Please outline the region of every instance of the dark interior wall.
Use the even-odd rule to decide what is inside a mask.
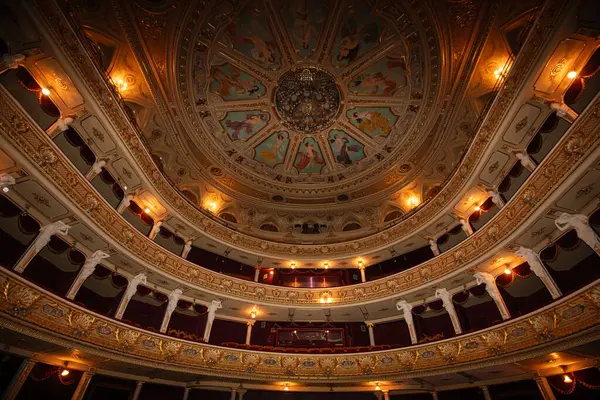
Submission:
[[[156,293],[152,291],[145,295],[140,294],[141,289],[146,287],[138,286],[138,291],[132,298],[127,306],[124,314],[123,315],[123,322],[130,322],[135,325],[157,332],[160,328],[168,303],[167,301],[163,301],[160,306],[150,304],[144,301],[143,297],[149,296],[156,297]]]
[[[82,375],[81,371],[71,370],[70,374],[66,377],[61,379],[58,374],[59,368],[41,363],[37,363],[30,372],[29,376],[25,381],[15,400],[30,400],[34,399],[55,400],[63,400],[70,399],[73,394]]]
[[[136,382],[129,380],[125,380],[102,375],[96,375],[98,374],[92,376],[90,383],[84,397],[84,400],[130,400],[132,397],[136,386]]]
[[[455,309],[459,318],[462,329],[465,333],[486,328],[494,324],[502,322],[502,317],[495,302],[489,297],[486,302],[467,307],[455,304]]]
[[[490,386],[488,389],[492,398],[495,400],[544,400],[534,380],[525,380],[523,381],[514,382],[503,384]]]
[[[178,400],[183,398],[184,391],[184,387],[179,387],[162,385],[149,383],[145,383],[142,387],[142,389],[140,393],[139,400],[157,400],[176,399]]]
[[[186,260],[208,269],[225,274],[237,277],[241,279],[250,280],[254,280],[255,268],[253,267],[228,258],[194,246],[192,246],[191,250]]]
[[[29,263],[27,267],[23,272],[23,276],[42,287],[61,296],[65,295],[78,274],[79,270],[85,261],[85,256],[76,250],[71,248],[69,244],[56,236],[52,236],[49,244],[42,249]]]
[[[15,266],[18,261],[38,234],[41,225],[31,217],[26,214],[6,197],[0,194],[0,265],[9,269]]]
[[[407,346],[411,344],[411,341],[408,326],[404,320],[400,320],[381,324],[374,325],[374,336],[376,345],[385,345],[383,344],[398,346]]]
[[[484,396],[480,388],[469,388],[467,389],[456,390],[450,391],[446,391],[438,392],[438,396],[439,400],[463,400],[467,399],[472,400],[484,399]]]
[[[219,319],[214,319],[209,339],[209,344],[220,345],[225,342],[245,343],[247,329],[247,325],[244,323]]]
[[[292,324],[288,322],[256,321],[252,331],[251,344],[256,345],[269,346],[274,346],[274,337],[275,333],[271,331],[277,327],[320,327],[328,327],[343,328],[346,342],[346,346],[369,346],[370,343],[367,329],[365,324],[361,322],[325,324],[327,323],[302,323]]]
[[[434,256],[429,246],[425,246],[414,250],[407,253],[379,263],[372,265],[365,269],[365,274],[367,281],[378,279],[403,271],[427,261],[433,258]],[[360,274],[358,271],[358,278],[360,281]]]
[[[203,338],[204,331],[207,318],[206,309],[205,307],[196,306],[193,315],[189,315],[178,308],[177,307],[171,316],[167,333],[173,334],[177,333],[173,331],[184,332],[191,335],[187,339],[194,340],[199,340]]]
[[[95,275],[100,270],[105,268],[99,265],[94,273],[89,277],[86,280],[75,296],[74,301],[79,304],[93,311],[109,317],[113,317],[119,305],[125,291],[127,284],[127,280],[123,277],[114,275],[107,270],[108,274],[101,277]],[[104,296],[97,292],[97,287],[107,286],[109,289],[104,292],[110,292],[116,294],[111,297]]]
[[[24,359],[21,357],[6,353],[0,353],[0,393],[3,393],[11,382],[16,373],[19,369]]]
[[[524,263],[519,266],[514,268],[513,271],[520,271],[509,276],[500,275],[496,280],[501,295],[510,313],[513,318],[532,312],[552,302],[552,297],[549,292],[537,276],[530,271],[527,263]],[[518,287],[532,284],[526,280],[534,280],[539,283],[540,289],[535,292],[523,297],[512,296],[508,291],[507,288],[513,285],[516,292],[522,291]]]
[[[416,333],[419,340],[434,336],[438,334],[443,334],[443,338],[449,338],[455,336],[455,334],[451,319],[448,313],[444,311],[440,314],[436,316],[425,318],[421,316],[413,316],[413,320],[415,324]]]

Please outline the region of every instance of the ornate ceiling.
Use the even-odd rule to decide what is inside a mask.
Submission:
[[[168,133],[167,123],[157,114],[137,112],[152,152],[171,180],[191,201],[231,222],[272,232],[289,233],[304,222],[321,225],[328,233],[362,229],[365,236],[374,226],[398,218],[437,193],[461,157],[473,131],[478,112],[475,99],[464,101],[468,79],[474,68],[481,43],[468,41],[481,27],[475,22],[488,17],[471,2],[455,1],[437,4],[439,11],[416,2],[301,1],[297,2],[221,2],[199,18],[188,10],[166,11],[155,17],[167,21],[185,11],[191,23],[183,32],[173,32],[164,24],[148,47],[148,57],[161,69],[170,71],[156,41],[172,41],[176,85],[163,85],[180,125]],[[141,1],[135,11],[147,28],[148,6]],[[491,90],[492,84],[479,82],[480,86]],[[279,240],[296,242],[283,234]],[[447,41],[453,31],[453,44]]]

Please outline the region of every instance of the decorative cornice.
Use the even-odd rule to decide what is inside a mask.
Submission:
[[[545,40],[555,28],[565,3],[558,1],[548,1],[524,45],[488,115],[457,171],[437,196],[405,220],[376,234],[352,242],[326,245],[291,245],[252,237],[236,231],[198,209],[173,188],[172,184],[160,173],[119,103],[90,57],[85,53],[82,39],[75,34],[54,1],[36,1],[40,16],[46,23],[45,29],[52,35],[52,40],[66,50],[65,54],[81,77],[85,79],[87,87],[102,111],[110,120],[121,141],[125,145],[159,199],[171,212],[194,226],[200,231],[218,241],[247,252],[279,258],[292,256],[297,259],[314,259],[325,257],[332,259],[344,256],[367,254],[398,242],[430,222],[457,197],[474,178],[486,152],[495,138],[501,123],[525,84],[544,47]]]
[[[600,287],[596,282],[536,312],[481,331],[437,342],[384,351],[338,355],[330,354],[293,354],[262,352],[233,349],[186,341],[142,330],[94,313],[40,289],[11,272],[0,270],[2,293],[0,300],[0,325],[31,336],[44,336],[48,340],[70,346],[76,343],[92,347],[99,351],[111,351],[111,358],[139,364],[147,362],[154,363],[165,369],[191,371],[213,376],[242,376],[246,379],[295,379],[303,381],[396,379],[400,377],[415,376],[472,368],[478,362],[497,364],[506,362],[507,358],[515,361],[539,352],[544,344],[543,351],[571,346],[598,338],[597,324],[600,320]],[[593,332],[582,339],[577,334],[589,329]]]

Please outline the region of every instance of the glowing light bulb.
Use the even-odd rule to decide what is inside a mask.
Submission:
[[[569,73],[568,71],[567,78],[572,79],[576,78],[577,76],[577,72],[575,71],[570,71]]]
[[[273,273],[275,272],[271,270],[269,273],[271,275],[275,274]]]
[[[123,190],[127,190],[129,188],[127,186],[123,186]]]
[[[255,319],[256,317],[256,311],[252,311],[251,314],[250,313],[252,319]]]
[[[47,88],[42,88],[42,90],[41,91],[43,95],[48,96],[50,95],[50,90]]]
[[[284,389],[284,391],[289,391],[288,383],[286,383]]]
[[[2,187],[2,191],[5,193],[8,193],[10,191],[9,187],[5,186],[6,187]]]
[[[565,374],[563,379],[564,383],[572,383],[573,381],[570,377],[569,375]]]
[[[512,273],[511,269],[507,268],[504,269],[504,274],[509,275],[513,274]]]
[[[363,267],[363,262],[362,260],[358,260],[358,263],[357,261],[359,268],[361,268]]]
[[[478,212],[479,211],[481,210],[481,207],[478,205],[474,207],[474,210]]]
[[[148,214],[152,211],[148,208],[145,208],[144,212],[147,214]]]
[[[289,265],[291,265],[291,269],[295,269],[296,265],[295,262],[293,262]]]
[[[61,377],[62,376],[64,377],[69,375],[70,371],[67,369],[63,369],[61,373]]]
[[[327,269],[329,268],[329,263],[327,262],[324,263],[324,268]]]
[[[377,384],[375,388],[376,392],[377,391],[381,390],[380,386]]]

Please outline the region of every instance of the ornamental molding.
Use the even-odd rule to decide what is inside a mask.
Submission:
[[[512,362],[587,343],[600,337],[600,303],[596,300],[600,295],[600,285],[596,282],[535,312],[484,330],[437,342],[390,350],[364,353],[328,354],[289,354],[233,349],[182,340],[139,329],[92,312],[41,289],[12,272],[0,270],[0,278],[10,295],[0,297],[0,325],[26,335],[35,337],[68,347],[87,346],[89,353],[106,354],[109,358],[141,365],[155,365],[160,368],[188,373],[192,370],[203,375],[252,379],[295,379],[305,382],[332,380],[343,382],[379,379],[398,379],[459,371]],[[22,292],[28,297],[20,303],[26,305],[17,309],[13,306]],[[29,302],[31,294],[38,300]]]
[[[376,234],[352,242],[326,245],[292,245],[256,238],[236,231],[194,206],[174,189],[169,181],[160,173],[119,103],[84,48],[83,40],[75,34],[55,2],[38,0],[35,4],[39,12],[38,18],[44,21],[45,29],[60,48],[65,49],[65,55],[87,85],[89,91],[133,158],[146,183],[162,204],[169,208],[171,214],[187,222],[196,229],[215,240],[249,253],[278,258],[284,258],[292,254],[291,249],[296,247],[295,259],[316,259],[325,256],[331,259],[367,254],[397,243],[432,221],[452,203],[475,178],[479,166],[483,165],[484,158],[497,136],[496,132],[521,91],[544,48],[545,40],[555,29],[565,3],[552,0],[546,3],[529,38],[522,49],[488,115],[456,172],[436,197],[401,222]]]
[[[176,280],[209,292],[240,299],[275,304],[321,306],[315,290],[279,287],[251,282],[222,275],[192,263],[165,249],[136,230],[108,204],[49,138],[16,103],[4,89],[0,88],[0,138],[4,139],[38,171],[47,177],[48,185],[54,185],[57,192],[62,192],[67,200],[62,200],[81,218],[88,221],[86,224],[112,241],[114,246],[125,250],[131,257]],[[542,205],[565,179],[575,179],[574,171],[585,162],[591,162],[588,153],[597,148],[597,143],[600,138],[600,96],[596,96],[587,111],[583,113],[515,195],[484,227],[450,250],[420,265],[382,279],[348,287],[331,288],[331,297],[335,306],[354,304],[393,297],[458,272],[479,260],[495,248],[506,245],[517,232],[527,225],[523,223],[543,211]],[[95,199],[96,207],[86,207],[90,199]]]

